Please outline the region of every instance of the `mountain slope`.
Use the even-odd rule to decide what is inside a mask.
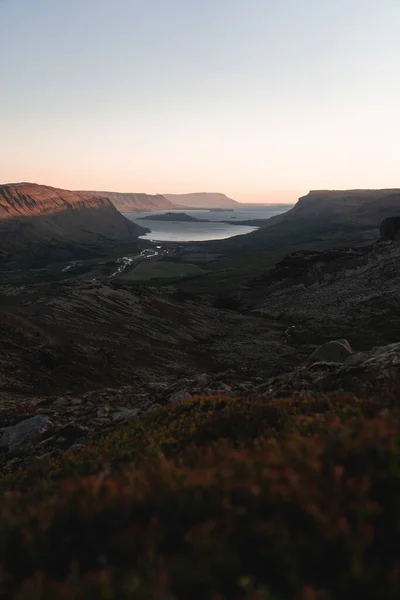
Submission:
[[[363,348],[397,342],[400,334],[399,316],[400,312],[400,274],[398,268],[400,257],[400,243],[392,241],[361,245],[357,247],[317,251],[300,251],[286,257],[264,276],[249,282],[245,297],[245,301],[255,314],[289,323],[303,326],[311,339],[322,341],[329,339],[344,337]]]
[[[394,215],[400,208],[400,189],[383,189],[381,190],[361,190],[331,191],[324,190],[316,191],[310,191],[308,195],[301,197],[295,206],[284,215],[286,220],[298,218],[317,221],[324,220],[328,217],[333,223],[348,223],[355,227],[376,227],[385,217]]]
[[[232,208],[241,206],[238,202],[221,193],[210,193],[204,192],[202,193],[176,194],[164,194],[165,198],[174,203],[193,208],[223,208],[227,207]]]
[[[202,302],[177,300],[171,289],[164,297],[154,289],[143,291],[97,283],[38,286],[6,286],[0,304],[9,301],[15,309],[1,315],[1,390],[0,493],[2,544],[0,548],[4,598],[27,600],[34,598],[77,600],[92,598],[261,600],[271,599],[334,600],[360,597],[394,599],[400,597],[399,548],[400,497],[399,338],[392,326],[399,312],[399,243],[385,242],[367,248],[288,257],[253,291],[264,295],[254,315],[212,309]],[[348,334],[351,347],[359,342],[353,335],[366,325],[395,338],[397,343],[353,353],[348,342],[348,356],[343,362],[302,361],[299,349],[289,348],[275,325],[290,316],[320,328],[332,325],[335,337]],[[295,370],[273,376],[274,365],[288,367],[288,353],[295,351]],[[229,354],[232,367],[217,375],[215,356],[225,360]],[[366,345],[376,345],[376,332],[369,328]],[[43,395],[38,385],[58,390],[56,395]],[[96,388],[107,383],[114,386],[82,393],[84,387]],[[121,378],[130,385],[114,388]]]
[[[0,185],[0,260],[5,261],[11,257],[16,258],[19,254],[28,253],[32,258],[37,253],[52,254],[55,259],[59,249],[68,247],[71,252],[79,246],[98,246],[117,241],[133,241],[146,230],[127,220],[119,213],[108,199],[96,196],[90,193],[75,192],[29,183]]]
[[[130,193],[108,192],[90,192],[92,193],[109,199],[117,209],[118,211],[123,212],[149,211],[156,210],[170,209],[179,208],[161,194],[153,195],[142,193]]]
[[[299,199],[295,206],[287,212],[267,220],[262,223],[258,222],[259,230],[245,236],[240,236],[217,242],[213,246],[229,254],[237,254],[258,251],[269,251],[296,245],[308,244],[317,241],[336,240],[352,241],[358,239],[371,239],[379,236],[378,226],[384,218],[400,215],[400,189],[382,190],[312,191],[307,195]],[[251,224],[251,220],[246,223]]]

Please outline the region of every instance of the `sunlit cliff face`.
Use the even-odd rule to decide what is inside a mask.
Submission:
[[[29,183],[19,183],[0,186],[0,219],[5,219],[19,217],[31,217],[41,215],[47,215],[56,214],[68,210],[82,208],[91,208],[105,206],[109,206],[109,202],[106,198],[97,197],[90,193],[79,192],[75,192]]]

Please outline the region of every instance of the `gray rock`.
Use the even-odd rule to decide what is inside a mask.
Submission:
[[[52,428],[52,423],[48,417],[44,415],[36,415],[17,424],[6,428],[0,440],[0,446],[7,447],[11,453],[18,452],[27,448],[36,442]]]
[[[343,339],[328,342],[320,346],[312,353],[308,359],[309,364],[320,362],[325,362],[330,363],[334,362],[339,363],[343,363],[352,353],[351,347],[348,341]]]
[[[141,411],[137,408],[133,409],[122,407],[117,412],[113,414],[112,418],[114,422],[121,422],[129,420],[134,418],[139,415]]]
[[[391,361],[396,361],[400,354],[400,343],[394,343],[385,346],[375,347],[372,350],[356,353],[348,357],[341,368],[346,369],[353,367],[358,367],[364,363],[367,364],[370,362],[386,363],[389,356]]]
[[[198,386],[207,386],[210,381],[210,376],[204,372],[197,377],[197,382],[196,382]]]
[[[193,396],[183,389],[173,394],[169,397],[169,402],[182,402],[188,400],[192,400]]]

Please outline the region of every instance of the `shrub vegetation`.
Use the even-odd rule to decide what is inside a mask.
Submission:
[[[62,461],[42,462],[26,470],[2,477],[0,505],[0,539],[1,591],[4,597],[25,600],[137,599],[152,600],[269,600],[394,599],[400,598],[400,417],[395,398],[385,397],[360,400],[352,396],[266,400],[260,397],[229,398],[218,396],[197,398],[150,413],[97,442],[84,452],[67,454]]]

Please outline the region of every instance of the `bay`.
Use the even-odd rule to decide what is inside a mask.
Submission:
[[[204,241],[230,238],[234,236],[248,234],[258,228],[246,225],[234,225],[235,221],[240,221],[254,219],[267,219],[290,210],[293,206],[288,204],[248,205],[244,204],[232,211],[215,212],[211,210],[187,210],[183,209],[146,212],[123,213],[126,218],[152,231],[140,237],[150,241],[171,241],[175,242]],[[166,212],[177,213],[184,213],[199,219],[206,219],[210,222],[186,222],[147,220],[143,220],[139,218],[161,214],[165,214]]]

